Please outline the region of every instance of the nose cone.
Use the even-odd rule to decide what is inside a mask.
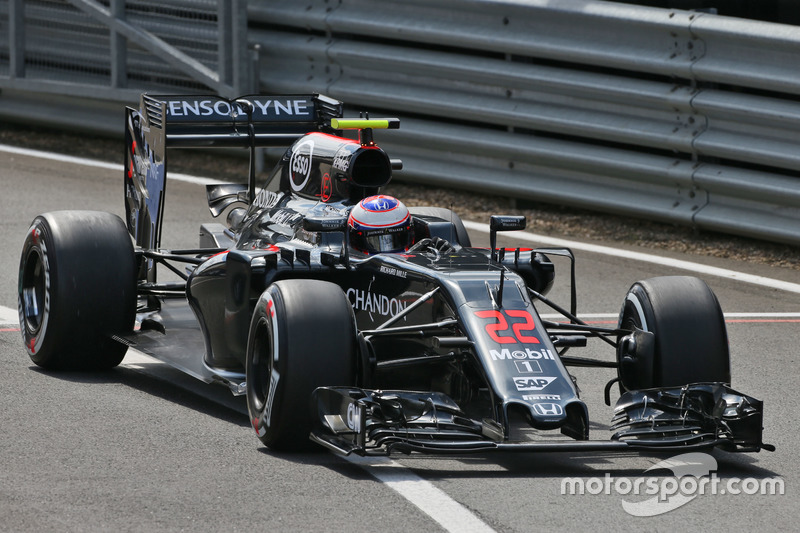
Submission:
[[[522,440],[531,440],[538,430],[552,430],[561,428],[567,421],[566,409],[560,400],[545,398],[543,394],[542,400],[537,399],[527,403],[512,401],[506,402],[505,408],[509,431],[509,440],[515,441]]]

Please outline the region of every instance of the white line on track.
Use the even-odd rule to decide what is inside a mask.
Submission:
[[[577,250],[606,255],[681,269],[701,274],[714,276],[800,294],[800,284],[793,283],[700,264],[682,260],[667,258],[645,253],[629,251],[610,247],[562,239],[520,231],[503,233],[510,238],[552,247],[565,247]],[[470,230],[489,233],[489,225],[470,221],[464,221],[465,227]]]
[[[118,164],[54,153],[0,144],[0,152],[62,162],[70,164],[87,166],[115,171],[122,173],[124,169],[122,164]],[[200,185],[217,184],[221,181],[217,180],[177,173],[169,173],[169,179],[172,181],[181,181]]]
[[[495,531],[470,511],[455,501],[431,483],[419,477],[408,469],[396,462],[386,457],[363,457],[350,455],[345,459],[366,469],[381,482],[397,492],[428,515],[446,530],[454,533],[467,532],[490,532]]]
[[[773,319],[777,320],[784,319],[800,319],[800,312],[725,312],[723,316],[727,319],[759,319],[766,320]],[[18,311],[16,309],[0,306],[0,328],[19,327]],[[604,319],[618,319],[618,313],[579,313],[578,318],[583,320]],[[563,315],[555,313],[544,313],[539,315],[542,319],[551,320],[564,319]]]
[[[396,492],[434,520],[448,532],[490,532],[494,530],[470,511],[428,481],[423,479],[398,463],[388,458],[362,460],[356,457],[349,460],[358,464],[374,477]],[[0,144],[0,152],[45,159],[123,172],[123,165],[21,148]],[[158,361],[132,349],[124,360],[123,365],[138,368],[146,364],[156,363]],[[170,172],[169,179],[202,185],[219,183],[220,181]],[[10,325],[18,326],[18,317],[17,310],[0,306],[0,327],[5,321]]]
[[[15,326],[19,326],[19,319],[18,310],[2,306],[0,306],[0,327]]]
[[[796,319],[800,318],[800,312],[767,312],[757,313],[735,312],[725,312],[723,316],[727,319],[739,319],[743,318],[752,319]],[[619,313],[579,313],[578,318],[585,320],[598,319],[618,319]],[[547,320],[560,319],[564,319],[563,315],[555,313],[539,314],[540,317]]]
[[[710,275],[800,294],[800,284],[793,283],[700,264],[687,261],[662,257],[655,255],[618,249],[607,246],[597,245],[551,237],[543,235],[519,231],[506,233],[507,236],[519,240],[547,246],[566,247],[577,250],[612,256],[671,267],[706,275]],[[0,152],[22,155],[80,165],[96,167],[123,172],[123,165],[83,158],[0,144]],[[203,185],[219,183],[218,180],[176,173],[171,173],[168,179]],[[471,221],[464,221],[465,228],[489,234],[489,225]]]
[[[370,474],[402,496],[429,516],[448,531],[471,532],[494,531],[470,511],[428,481],[421,478],[408,469],[388,458],[367,458],[353,457],[347,459],[365,468]],[[714,267],[642,253],[619,250],[614,248],[560,239],[523,232],[509,232],[507,236],[523,241],[536,243],[541,245],[563,247],[677,268],[702,274],[716,276],[800,294],[800,285],[782,281]],[[70,164],[89,166],[122,172],[123,165],[0,144],[0,152],[64,162]],[[169,179],[202,185],[218,183],[216,180],[174,173],[169,175]],[[17,310],[0,306],[0,325],[18,325]],[[123,363],[134,367],[151,358],[135,351]],[[725,315],[772,317],[800,316],[800,313],[779,314],[775,313],[734,313]],[[489,225],[468,221],[463,222],[469,230],[489,233]],[[616,314],[581,315],[585,318],[616,318]]]

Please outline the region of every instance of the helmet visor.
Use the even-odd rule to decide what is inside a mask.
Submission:
[[[369,232],[364,234],[364,241],[368,250],[372,253],[405,251],[409,245],[409,227],[403,227],[381,232]]]

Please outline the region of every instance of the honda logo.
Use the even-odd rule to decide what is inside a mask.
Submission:
[[[537,414],[541,416],[559,416],[563,414],[563,410],[560,404],[552,403],[535,403],[532,407]]]

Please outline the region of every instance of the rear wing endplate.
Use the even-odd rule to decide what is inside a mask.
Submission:
[[[287,146],[302,135],[314,131],[330,131],[330,119],[342,116],[343,103],[322,95],[254,95],[231,99],[214,96],[186,95],[152,95],[142,94],[139,109],[126,108],[125,191],[126,224],[137,245],[145,249],[157,249],[160,245],[162,212],[166,179],[166,148],[217,147],[235,147],[250,148],[272,146]]]

